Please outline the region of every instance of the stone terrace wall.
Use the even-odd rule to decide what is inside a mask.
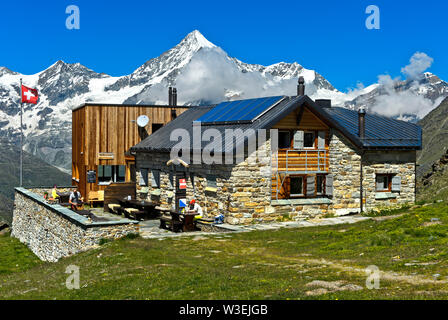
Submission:
[[[122,237],[128,234],[138,232],[138,225],[136,221],[124,219],[119,221],[103,222],[91,222],[86,218],[68,209],[58,205],[52,205],[45,203],[43,197],[23,188],[16,188],[13,216],[12,229],[12,236],[17,238],[23,243],[27,245],[41,260],[55,262],[62,257],[66,257],[79,252],[87,250],[97,245],[100,239],[114,239]]]

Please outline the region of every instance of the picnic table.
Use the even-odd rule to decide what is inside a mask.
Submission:
[[[196,213],[188,213],[190,212],[183,213],[179,213],[175,211],[169,210],[170,216],[164,215],[160,218],[161,223],[160,227],[165,229],[167,228],[172,231],[176,232],[180,231],[187,232],[196,231],[196,227],[194,222],[194,218],[196,215]],[[168,228],[167,224],[169,224],[169,228]]]
[[[69,203],[69,199],[71,192],[58,192],[59,198],[59,203],[62,204],[67,204]]]
[[[183,231],[187,232],[190,231],[194,231],[196,230],[194,222],[194,217],[198,214],[194,213],[191,213],[188,212],[184,213],[180,213],[180,214],[183,218]]]
[[[153,211],[156,206],[156,204],[150,201],[133,199],[124,198],[118,201],[121,206],[126,213],[126,209],[137,209],[137,211],[135,210],[128,210],[128,213],[132,213],[135,217],[144,215],[149,216]]]

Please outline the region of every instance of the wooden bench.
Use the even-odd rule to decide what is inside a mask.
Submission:
[[[130,218],[132,218],[136,220],[142,220],[142,217],[145,213],[145,211],[142,211],[138,209],[134,208],[124,208],[123,211],[125,215],[125,217]]]
[[[122,211],[122,207],[118,204],[116,204],[110,203],[112,204],[108,204],[109,213],[110,212],[114,213],[116,214],[121,215]]]
[[[183,226],[184,222],[181,219],[179,214],[175,212],[171,211],[170,212],[170,216],[169,216],[165,214],[160,217],[160,228],[170,230],[174,232],[179,232],[183,230]]]
[[[153,211],[154,211],[155,214],[153,215],[156,217],[160,217],[164,215],[165,214],[169,215],[171,210],[171,208],[159,206],[156,206]]]
[[[99,190],[101,191],[90,191],[89,194],[89,202],[91,207],[94,205],[92,204],[99,202],[99,203],[104,202],[104,190]]]

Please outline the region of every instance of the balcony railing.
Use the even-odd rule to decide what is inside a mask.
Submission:
[[[299,150],[279,150],[277,153],[277,158],[273,160],[276,161],[276,165],[272,166],[279,172],[293,173],[296,172],[328,172],[329,168],[329,156],[328,158],[329,151],[324,149],[319,150],[313,149],[301,149]]]

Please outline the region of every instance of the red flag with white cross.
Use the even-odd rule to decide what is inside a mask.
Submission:
[[[37,104],[38,98],[38,93],[37,89],[35,89],[29,88],[23,85],[22,86],[22,102],[25,103]]]

